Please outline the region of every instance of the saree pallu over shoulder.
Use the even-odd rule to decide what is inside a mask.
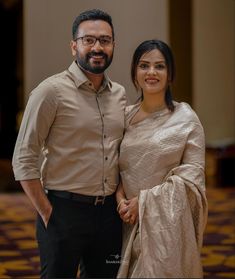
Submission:
[[[117,278],[199,278],[203,277],[200,255],[203,237],[203,233],[207,219],[207,202],[205,192],[204,169],[204,133],[198,118],[192,115],[192,121],[185,120],[183,126],[179,125],[180,115],[185,116],[185,105],[178,104],[175,115],[165,115],[163,120],[158,119],[150,129],[147,137],[140,132],[137,138],[135,130],[135,139],[140,139],[145,148],[141,149],[137,141],[138,150],[136,151],[132,143],[134,139],[132,129],[127,130],[121,147],[120,164],[123,186],[129,198],[139,195],[139,223],[134,225],[124,225],[122,263]],[[167,136],[164,140],[165,145],[161,144],[163,136],[162,131],[163,126]],[[175,129],[173,134],[167,131],[168,127]],[[174,161],[168,155],[173,151]],[[174,138],[169,140],[168,136],[174,134]],[[171,147],[166,144],[171,142]],[[174,156],[179,156],[178,160]],[[170,164],[171,160],[175,163]]]
[[[187,170],[178,168],[177,174],[173,174],[159,187],[155,187],[150,190],[141,191],[139,200],[140,216],[140,240],[142,244],[141,257],[145,260],[142,261],[145,278],[156,278],[156,273],[159,278],[201,278],[203,274],[200,257],[200,250],[202,245],[203,235],[207,217],[207,204],[203,187],[200,190],[200,181],[192,179],[186,181],[180,174],[186,175]]]

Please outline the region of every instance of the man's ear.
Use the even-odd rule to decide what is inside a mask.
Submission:
[[[77,52],[77,42],[73,40],[72,39],[70,43],[71,51],[73,56],[76,56]]]

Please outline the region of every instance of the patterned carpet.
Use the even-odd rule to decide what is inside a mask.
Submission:
[[[15,193],[13,194],[0,194],[0,278],[39,278],[39,260],[35,236],[34,224],[35,212],[23,193]],[[204,246],[202,252],[202,258],[204,269],[204,278],[209,279],[235,278],[235,207],[234,203],[235,193],[235,188],[214,189],[210,188],[207,194],[209,205],[209,217],[204,240]]]
[[[207,196],[209,204],[209,216],[205,234],[204,237],[204,245],[202,251],[202,257],[204,268],[204,278],[210,279],[235,278],[235,202],[235,187],[233,188],[219,188],[215,189],[211,188],[207,190]]]
[[[34,227],[35,213],[31,205],[25,195],[20,193],[14,194],[1,194],[0,197],[0,278],[39,278],[39,259],[35,237],[35,231]]]

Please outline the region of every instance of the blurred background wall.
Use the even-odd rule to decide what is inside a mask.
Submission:
[[[62,71],[69,66],[72,60],[69,45],[71,38],[71,26],[74,18],[83,10],[93,8],[103,9],[112,15],[116,34],[116,44],[114,60],[109,71],[112,79],[122,83],[126,88],[130,103],[136,100],[137,95],[130,81],[130,61],[134,50],[141,41],[151,38],[159,38],[171,44],[176,58],[177,75],[175,89],[175,95],[176,99],[189,102],[198,113],[205,128],[207,143],[223,140],[235,141],[235,0],[229,0],[129,0],[125,1],[95,0],[25,0],[23,4],[24,20],[24,98],[26,102],[28,93],[44,78],[57,72]]]
[[[28,92],[38,84],[44,78],[57,72],[62,71],[70,65],[72,58],[69,45],[72,35],[71,28],[73,21],[78,14],[84,10],[88,9],[97,8],[103,9],[112,15],[115,31],[115,39],[116,43],[114,60],[109,70],[112,79],[124,84],[127,90],[130,102],[135,101],[136,95],[130,81],[130,63],[132,54],[136,46],[142,41],[149,38],[158,37],[169,42],[168,25],[168,1],[160,0],[136,1],[137,0],[120,1],[100,0],[96,1],[92,0],[71,0],[67,1],[63,0],[25,0],[24,3],[24,47],[25,66],[24,70],[26,100]]]
[[[116,45],[113,63],[108,71],[112,79],[121,83],[126,87],[129,103],[134,103],[138,96],[130,80],[130,64],[133,51],[140,42],[147,39],[158,38],[168,42],[173,50],[176,62],[176,79],[173,91],[176,100],[190,103],[199,116],[205,129],[207,146],[218,147],[235,143],[235,0],[129,0],[123,1],[95,0],[0,0],[0,17],[2,29],[0,49],[2,54],[0,108],[0,158],[10,160],[11,158],[19,124],[30,91],[48,76],[64,70],[72,63],[72,58],[69,45],[71,38],[71,26],[74,19],[82,10],[93,8],[101,8],[112,15],[116,34]],[[3,173],[0,161],[0,174]]]
[[[235,0],[193,0],[193,26],[192,31],[193,35],[192,39],[193,45],[193,104],[200,117],[204,125],[208,143],[213,143],[221,141],[234,142],[235,134]]]

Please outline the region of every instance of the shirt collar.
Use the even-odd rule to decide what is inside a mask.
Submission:
[[[89,80],[80,68],[74,60],[73,62],[68,69],[70,73],[71,73],[75,83],[77,87],[80,87],[81,85],[86,83],[90,81]],[[106,86],[111,92],[112,86],[112,82],[106,73],[104,73],[104,79],[102,87],[104,89]]]
[[[112,82],[108,76],[106,72],[104,74],[104,82],[103,83],[105,89],[106,85],[111,92],[112,89]]]

